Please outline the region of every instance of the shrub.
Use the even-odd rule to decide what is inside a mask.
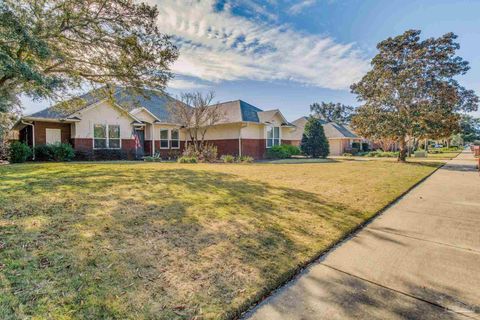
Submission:
[[[31,148],[27,145],[18,141],[16,141],[10,144],[9,156],[10,162],[15,163],[22,163],[24,162],[32,156],[32,152]]]
[[[199,161],[202,162],[214,162],[217,160],[218,156],[218,150],[216,146],[209,144],[205,144],[200,150]]]
[[[349,157],[354,156],[350,153],[343,153],[344,158],[345,157]]]
[[[234,163],[235,161],[235,157],[231,155],[223,155],[221,158],[221,160],[225,163]]]
[[[285,148],[280,145],[278,146],[272,146],[271,148],[267,149],[267,158],[272,159],[283,159],[291,157],[291,155],[286,148]]]
[[[250,156],[244,155],[246,156],[241,156],[238,160],[239,162],[244,163],[252,163],[254,162],[254,158]]]
[[[218,155],[218,151],[216,146],[210,144],[206,144],[201,147],[200,150],[196,151],[195,150],[194,146],[190,144],[191,145],[187,145],[182,154],[182,157],[185,157],[190,158],[195,157],[198,161],[199,162],[215,162],[217,159]]]
[[[193,156],[183,156],[177,159],[178,163],[197,163],[198,161],[197,157]]]
[[[42,161],[71,161],[75,156],[75,152],[73,148],[70,144],[64,143],[57,144],[39,145],[34,148],[35,160]]]
[[[40,161],[49,161],[53,160],[53,151],[51,145],[47,145],[43,144],[45,145],[37,145],[35,146],[33,151],[35,155],[35,160]]]
[[[71,161],[75,156],[75,152],[73,148],[70,144],[66,143],[59,143],[61,144],[57,144],[53,145],[53,160],[56,161]]]
[[[320,120],[310,117],[305,127],[301,142],[301,149],[304,154],[308,156],[315,158],[324,158],[328,156],[329,152],[329,144],[328,140],[325,135],[324,131],[323,126]]]
[[[292,156],[297,155],[301,155],[301,151],[299,147],[298,146],[283,144],[279,146],[284,149]]]

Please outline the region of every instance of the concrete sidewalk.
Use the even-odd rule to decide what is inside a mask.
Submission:
[[[359,232],[336,248],[266,300],[246,316],[245,319],[265,320],[286,319],[290,320],[333,319],[480,319],[480,177],[471,152],[465,151],[452,160]]]

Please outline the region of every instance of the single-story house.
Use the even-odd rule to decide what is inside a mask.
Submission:
[[[329,142],[330,156],[339,156],[351,150],[353,142],[361,144],[364,140],[355,134],[352,129],[345,125],[333,122],[324,122],[323,125],[325,134]],[[304,116],[292,122],[295,127],[295,130],[290,130],[283,138],[291,144],[299,146],[301,141],[305,126],[308,120],[308,118]]]
[[[13,128],[19,132],[19,139],[32,147],[43,144],[70,143],[74,148],[77,154],[87,159],[116,158],[134,159],[144,155],[152,155],[159,152],[163,157],[181,153],[188,140],[186,129],[174,121],[168,110],[168,103],[175,101],[171,96],[155,91],[146,91],[148,98],[128,95],[125,89],[117,88],[113,95],[113,99],[102,98],[97,94],[88,93],[81,97],[85,102],[80,107],[64,109],[54,106],[21,118]],[[258,159],[263,158],[267,149],[272,146],[291,142],[282,140],[296,127],[287,121],[278,109],[265,111],[240,100],[220,103],[218,107],[222,115],[221,121],[207,130],[205,141],[217,145],[219,155],[229,154],[234,155],[248,155]]]
[[[167,106],[177,100],[161,92],[150,90],[145,91],[145,96],[132,96],[125,88],[117,88],[113,94],[113,99],[108,99],[92,91],[80,97],[84,103],[74,107],[63,108],[54,106],[23,117],[17,122],[13,129],[17,131],[19,139],[32,147],[38,145],[60,143],[70,143],[74,148],[79,159],[132,159],[159,153],[163,157],[174,157],[181,153],[189,139],[186,129],[174,120]],[[220,121],[206,131],[205,141],[218,147],[218,155],[247,155],[257,159],[265,158],[267,148],[282,144],[300,145],[307,117],[302,117],[289,123],[278,108],[265,111],[241,100],[236,100],[216,104],[221,116]],[[363,142],[349,127],[332,122],[324,123],[325,133],[330,143],[330,155],[337,156],[351,149],[353,142]]]

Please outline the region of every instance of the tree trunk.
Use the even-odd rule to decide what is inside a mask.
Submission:
[[[425,145],[424,149],[427,153],[428,151],[428,139],[425,139]]]
[[[399,141],[399,150],[398,161],[400,162],[404,162],[406,161],[407,153],[407,145],[405,139],[405,137],[401,137]]]

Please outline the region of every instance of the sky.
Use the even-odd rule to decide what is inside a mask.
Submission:
[[[376,53],[376,44],[386,38],[398,35],[409,29],[422,29],[422,37],[437,37],[449,32],[456,33],[461,47],[457,54],[470,62],[471,70],[457,80],[467,88],[475,90],[480,96],[480,0],[262,0],[145,0],[159,7],[158,25],[161,31],[171,35],[180,52],[179,58],[171,68],[176,77],[168,84],[167,92],[174,96],[184,92],[214,90],[217,102],[240,99],[265,110],[279,108],[290,122],[309,113],[309,106],[314,102],[338,102],[355,106],[360,105],[349,89],[350,85],[359,80],[370,69],[370,61]],[[25,115],[50,106],[48,101],[31,101],[24,98]]]

